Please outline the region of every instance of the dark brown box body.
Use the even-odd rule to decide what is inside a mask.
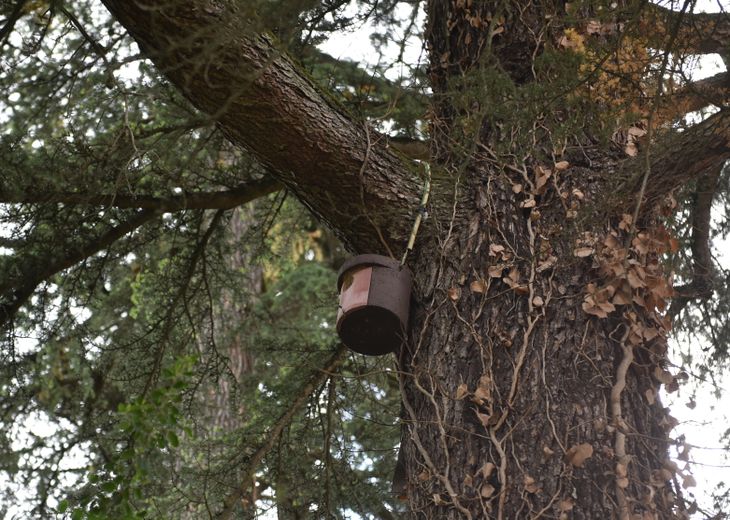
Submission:
[[[340,293],[340,306],[337,319],[337,331],[343,343],[356,352],[368,355],[381,355],[398,350],[406,334],[409,312],[411,285],[410,271],[393,259],[378,255],[360,255],[347,260],[342,266],[338,275],[338,289]]]

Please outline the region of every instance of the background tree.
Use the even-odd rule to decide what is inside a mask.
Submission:
[[[672,518],[690,515],[694,506],[682,496],[692,477],[668,458],[674,420],[656,397],[661,384],[674,389],[682,375],[668,370],[666,341],[671,322],[709,340],[716,350],[699,371],[713,372],[725,362],[726,277],[713,261],[709,240],[725,227],[712,225],[710,209],[725,191],[728,152],[727,74],[691,83],[691,55],[728,52],[728,16],[694,13],[692,2],[667,6],[648,3],[416,2],[279,2],[106,0],[99,4],[21,1],[4,3],[2,87],[8,94],[0,152],[3,243],[0,319],[7,332],[2,369],[3,469],[36,486],[35,514],[85,516],[248,517],[273,504],[282,518],[407,515],[419,518]],[[430,162],[430,214],[408,261],[415,280],[411,326],[397,362],[349,357],[333,336],[334,272],[343,254],[338,243],[307,214],[326,224],[350,251],[402,256],[428,172],[414,157]],[[384,29],[372,42],[378,51],[395,38],[423,37],[429,62],[395,80],[384,62],[365,70],[322,54],[315,44],[367,17]],[[14,449],[9,424],[35,414],[56,423],[55,434]],[[395,458],[397,402],[402,401],[402,503],[386,493]],[[690,126],[683,116],[709,106],[712,114]],[[73,450],[88,454],[88,466],[68,467]],[[419,8],[428,20],[421,35]]]

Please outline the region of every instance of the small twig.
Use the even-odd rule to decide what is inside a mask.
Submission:
[[[372,145],[369,127],[366,121],[363,126],[366,139],[366,145],[365,156],[359,171],[360,187],[360,196],[363,212],[368,221],[374,228],[385,250],[391,258],[395,258],[392,251],[384,237],[380,228],[370,215],[366,205],[365,196],[365,190],[364,173],[369,161]]]
[[[111,74],[111,66],[106,57],[106,50],[88,33],[75,15],[67,9],[65,5],[61,4],[59,9],[79,32],[83,37],[89,43],[96,54],[102,59],[108,70],[108,73]]]

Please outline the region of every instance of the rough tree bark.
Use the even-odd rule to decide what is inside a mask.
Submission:
[[[670,150],[653,149],[651,161],[633,160],[606,146],[556,148],[549,126],[559,117],[530,122],[482,117],[481,93],[471,81],[484,71],[498,70],[517,90],[535,80],[532,58],[558,42],[563,28],[549,25],[561,8],[519,1],[510,10],[484,2],[430,0],[428,35],[431,82],[434,94],[431,134],[432,166],[435,176],[430,219],[410,260],[415,277],[415,305],[408,343],[401,356],[407,500],[414,518],[663,518],[682,516],[680,475],[666,453],[673,421],[656,397],[659,385],[675,383],[664,367],[668,324],[661,316],[672,290],[658,259],[673,243],[655,218],[670,191],[728,158],[728,116],[723,112],[673,139]],[[212,116],[233,142],[247,148],[357,252],[402,252],[421,186],[413,166],[389,149],[386,140],[343,112],[314,86],[266,35],[252,36],[229,3],[201,0],[194,2],[103,0],[164,74],[199,108]],[[699,48],[724,46],[727,23],[720,18],[711,39],[695,33],[713,19],[700,16],[687,30]],[[636,196],[607,205],[617,188],[631,194],[642,184],[648,185],[635,223]],[[661,42],[675,37],[673,14],[662,26]],[[517,135],[533,149],[509,149],[509,140]],[[614,178],[617,171],[630,171],[620,185]]]
[[[418,205],[420,186],[417,167],[387,147],[385,139],[366,124],[355,120],[326,95],[283,54],[276,47],[273,38],[267,35],[252,35],[245,19],[231,3],[210,1],[186,2],[104,0],[105,5],[173,84],[182,90],[196,107],[210,115],[232,142],[246,147],[316,214],[336,231],[344,243],[355,249],[385,252],[407,240],[408,222]]]

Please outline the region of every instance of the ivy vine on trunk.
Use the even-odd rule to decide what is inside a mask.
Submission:
[[[674,85],[672,56],[727,51],[730,40],[728,17],[691,13],[688,2],[673,10],[643,2],[481,2],[473,0],[428,0],[425,4],[429,92],[428,141],[419,143],[418,159],[429,161],[432,182],[427,215],[408,261],[414,280],[412,312],[407,338],[397,357],[402,413],[400,492],[413,519],[615,518],[619,520],[688,518],[692,507],[682,496],[694,478],[668,457],[675,420],[659,399],[660,387],[676,388],[678,376],[667,369],[667,343],[672,316],[691,300],[712,295],[712,267],[707,244],[712,196],[730,149],[727,72],[695,84]],[[245,149],[260,165],[265,180],[242,179],[234,190],[161,198],[158,194],[120,199],[103,195],[13,193],[0,187],[5,203],[85,203],[96,206],[143,209],[145,221],[194,201],[194,207],[223,210],[284,187],[330,228],[352,252],[402,256],[421,197],[424,168],[370,122],[352,114],[285,53],[272,31],[253,23],[239,1],[103,0],[104,5],[166,79],[235,145]],[[231,517],[259,464],[309,398],[343,362],[341,346],[280,416],[271,435],[243,465],[241,478],[219,504],[205,504],[212,516]],[[693,198],[695,277],[676,291],[664,258],[684,247],[665,223],[681,210],[675,193],[694,182],[703,190]],[[0,309],[0,320],[10,319],[43,280],[99,251],[86,246],[24,281]],[[674,128],[687,112],[710,105],[721,107],[715,114],[679,132]],[[135,222],[113,228],[110,241],[139,227]],[[329,409],[334,401],[335,385],[330,383]],[[329,461],[330,420],[325,458]]]

